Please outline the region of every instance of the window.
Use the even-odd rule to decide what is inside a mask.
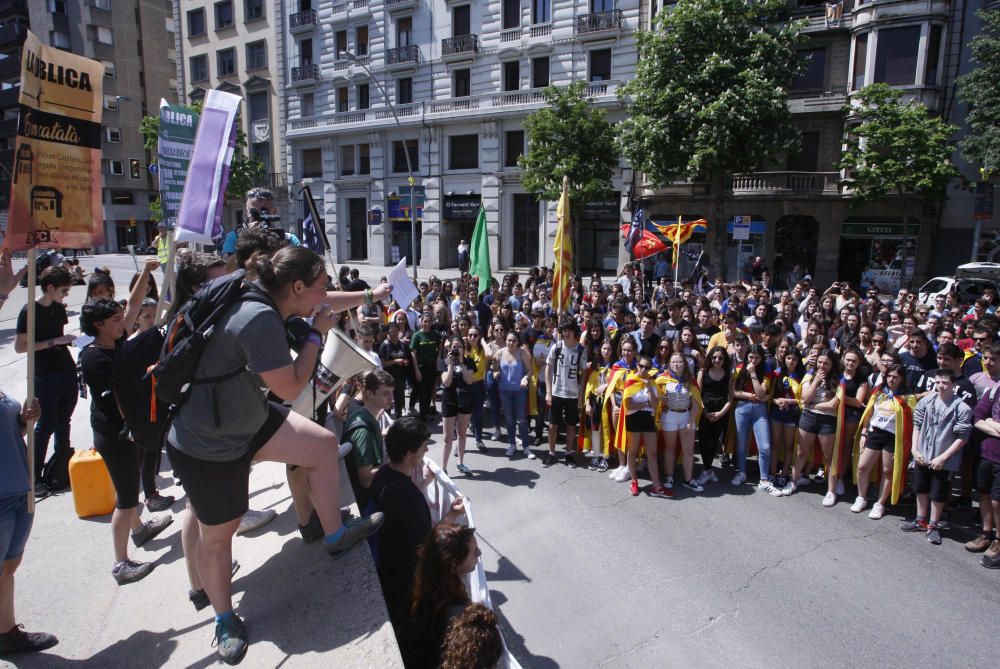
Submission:
[[[233,4],[231,0],[225,0],[220,2],[215,2],[215,30],[218,31],[234,26],[234,19]]]
[[[406,148],[404,154],[404,143],[401,141],[393,141],[393,172],[398,173],[408,173],[406,156],[408,153],[413,172],[419,170],[419,162],[418,141],[414,139],[405,141]]]
[[[124,160],[109,160],[108,163],[108,173],[111,175],[120,176],[124,175]]]
[[[218,77],[236,74],[236,62],[235,47],[217,51],[217,63]]]
[[[118,101],[116,97],[117,96],[105,94],[103,97],[103,105],[105,109],[114,111],[118,109]]]
[[[591,13],[599,13],[615,10],[615,0],[591,0]],[[655,1],[654,0],[653,5],[655,9]]]
[[[116,68],[114,62],[104,60],[106,61],[101,61],[105,68],[105,72],[104,76],[108,78],[116,78]]]
[[[141,178],[141,165],[140,160],[132,157],[129,161],[129,173],[131,179],[137,180]]]
[[[121,143],[121,129],[116,127],[105,127],[106,135],[106,140],[110,143]]]
[[[266,39],[246,44],[246,67],[248,70],[266,68],[267,66],[267,44]]]
[[[368,55],[369,32],[368,25],[363,26],[358,26],[355,30],[355,55],[360,56]]]
[[[532,0],[532,23],[535,24],[551,22],[551,0]]]
[[[599,50],[594,50],[590,52],[590,72],[589,81],[593,82],[598,81],[606,81],[611,79],[611,49],[601,49]]]
[[[299,42],[299,65],[304,67],[313,64],[313,43],[312,39],[304,39]]]
[[[824,87],[825,83],[825,72],[826,48],[818,48],[816,49],[810,49],[800,50],[798,54],[805,64],[805,68],[799,76],[793,81],[793,88],[800,90],[820,89]]]
[[[98,8],[107,11],[111,11],[111,0],[95,0],[94,5]]]
[[[344,58],[344,54],[348,49],[348,34],[346,30],[340,30],[335,32],[335,52],[338,59]]]
[[[449,137],[450,149],[450,153],[449,168],[454,170],[465,169],[474,169],[478,168],[478,135],[473,134],[471,135],[460,135]]]
[[[206,34],[206,21],[204,8],[187,11],[188,29],[188,34],[189,38],[199,36]]]
[[[853,90],[858,90],[864,87],[867,62],[868,33],[858,35],[855,39],[853,81]]]
[[[471,70],[467,68],[463,69],[458,69],[453,72],[453,97],[466,97],[471,95]]]
[[[396,86],[396,104],[409,104],[413,102],[413,83],[412,78],[398,78]]]
[[[399,47],[411,45],[412,31],[412,17],[402,17],[398,19],[396,27],[396,46]]]
[[[515,131],[509,131],[505,132],[504,141],[504,167],[517,167],[517,159],[524,153],[524,142],[525,136],[523,131],[519,130]]]
[[[355,145],[347,145],[345,146],[341,146],[341,167],[340,172],[341,176],[349,176],[355,174]]]
[[[549,86],[549,56],[532,58],[532,88],[543,88]]]
[[[873,81],[880,82],[895,86],[915,84],[916,65],[919,48],[921,26],[905,26],[905,27],[881,29],[877,32],[876,53]]]
[[[315,115],[314,93],[300,93],[300,117],[311,117]]]
[[[51,13],[58,14],[65,16],[67,15],[67,5],[66,0],[49,0],[47,4],[48,4],[48,8]]]
[[[247,98],[247,105],[249,121],[263,120],[269,118],[269,95],[267,91],[259,91],[248,94]]]
[[[820,140],[820,132],[802,132],[800,150],[796,155],[787,157],[787,171],[804,172],[814,172],[818,171],[818,163]]]
[[[207,55],[203,54],[201,55],[193,56],[189,59],[190,67],[190,78],[192,82],[196,82],[207,81],[209,78],[207,60]]]
[[[942,26],[931,26],[929,32],[924,81],[924,85],[938,85],[938,67],[940,56],[942,36]]]
[[[503,0],[502,27],[504,29],[519,28],[521,23],[521,0]]]
[[[95,27],[94,38],[99,43],[107,45],[113,45],[114,43],[112,29],[105,27]]]
[[[124,190],[126,191],[113,190],[111,193],[111,204],[124,205],[134,205],[134,191]]]
[[[349,109],[349,93],[347,87],[337,87],[337,106],[336,108],[337,112],[347,112]]]
[[[301,153],[301,176],[304,178],[311,178],[322,177],[322,150],[319,148],[303,149]]]
[[[245,15],[244,20],[249,21],[264,18],[264,0],[245,0]]]
[[[365,175],[370,174],[370,144],[358,144],[358,174],[363,174]]]
[[[370,106],[370,86],[367,82],[362,84],[358,84],[356,88],[358,109],[368,109]]]
[[[49,32],[51,46],[62,49],[67,49],[71,48],[70,34],[60,31],[51,31]]]
[[[452,13],[452,36],[457,37],[471,34],[471,10],[470,5],[461,5],[453,8]]]
[[[502,80],[503,91],[515,91],[520,89],[520,63],[517,61],[508,61],[503,63],[502,68],[502,72],[503,82]]]

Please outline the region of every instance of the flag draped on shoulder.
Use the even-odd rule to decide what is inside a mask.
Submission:
[[[567,312],[570,302],[570,290],[572,270],[572,242],[570,226],[570,209],[568,177],[564,176],[561,195],[557,207],[557,229],[553,248],[554,260],[553,285],[552,301],[554,310],[557,314]]]
[[[489,249],[486,214],[485,207],[481,205],[477,214],[476,223],[471,240],[469,274],[479,278],[479,295],[489,290],[492,278]]]
[[[302,224],[303,245],[322,256],[330,247],[326,235],[325,228],[319,215],[308,184],[302,188],[303,199],[306,207],[306,215]]]

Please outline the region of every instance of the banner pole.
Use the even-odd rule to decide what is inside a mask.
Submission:
[[[36,320],[35,290],[36,286],[36,248],[32,247],[28,251],[27,331],[26,335],[27,347],[27,387],[25,405],[30,407],[35,395],[35,342]],[[29,481],[30,488],[28,494],[27,505],[28,513],[33,513],[35,508],[34,488],[36,475],[35,468],[35,448],[34,427],[35,419],[30,419],[26,425],[26,450]]]
[[[164,277],[163,284],[161,288],[154,318],[154,323],[161,323],[167,307],[176,299],[176,283],[175,260],[176,247],[174,237],[175,232],[173,228],[167,230],[168,250],[168,261],[164,273]],[[170,297],[169,301],[167,298],[168,294]]]

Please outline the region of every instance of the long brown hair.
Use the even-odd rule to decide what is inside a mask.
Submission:
[[[458,568],[465,561],[470,551],[470,541],[475,532],[473,528],[442,522],[434,526],[418,551],[418,560],[413,583],[411,613],[413,619],[423,619],[432,624],[444,607],[450,604],[467,604],[470,600]]]

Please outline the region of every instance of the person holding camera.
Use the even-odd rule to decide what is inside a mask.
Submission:
[[[276,201],[271,191],[260,187],[256,187],[249,190],[246,195],[244,228],[255,228],[259,227],[268,228],[275,227],[280,228],[280,217],[276,212]],[[236,257],[236,250],[238,231],[234,229],[226,234],[222,246],[221,255],[227,262],[227,269],[231,272],[237,270]],[[290,246],[300,246],[301,242],[296,235],[286,231],[282,231]]]
[[[458,437],[458,471],[467,476],[472,476],[472,472],[464,463],[466,439],[472,411],[472,406],[470,388],[474,380],[474,374],[477,368],[475,360],[471,357],[468,343],[458,336],[452,336],[447,340],[446,348],[445,369],[441,376],[442,392],[442,407],[444,442],[442,461],[442,467],[446,472],[456,428]]]

